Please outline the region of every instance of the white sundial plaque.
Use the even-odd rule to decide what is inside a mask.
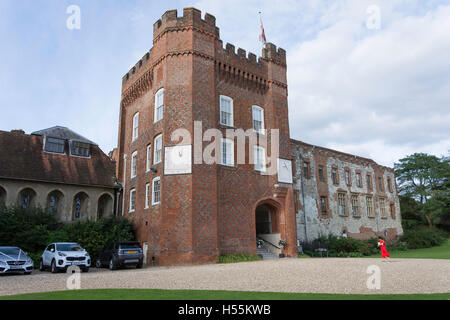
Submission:
[[[165,160],[164,173],[165,175],[184,174],[188,174],[192,172],[192,145],[181,145],[179,146],[173,146],[165,147]]]
[[[292,162],[289,160],[279,158],[278,161],[278,181],[284,183],[289,183],[289,184],[293,183],[292,176]]]

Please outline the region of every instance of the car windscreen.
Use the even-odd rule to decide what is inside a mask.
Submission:
[[[82,251],[83,249],[77,244],[57,244],[56,247],[57,251]]]
[[[19,255],[20,249],[18,248],[0,248],[0,252],[6,255],[11,256],[17,256]],[[25,255],[23,252],[22,255]]]
[[[140,248],[140,244],[138,243],[121,243],[120,245],[120,249],[136,249]]]

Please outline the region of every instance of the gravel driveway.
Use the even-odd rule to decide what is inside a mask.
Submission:
[[[418,259],[394,259],[389,262],[383,262],[379,259],[355,258],[332,258],[286,259],[228,264],[215,264],[191,266],[159,267],[151,267],[138,270],[132,269],[113,271],[92,268],[90,272],[81,274],[81,289],[110,288],[143,288],[176,289],[229,290],[251,291],[326,293],[374,293],[378,294],[409,293],[450,293],[450,260]],[[67,274],[52,274],[48,272],[35,271],[31,276],[11,275],[0,277],[0,296],[13,294],[48,291],[66,290]],[[367,268],[372,265],[379,266],[381,273],[381,289],[368,289],[366,283],[371,274],[367,273]]]

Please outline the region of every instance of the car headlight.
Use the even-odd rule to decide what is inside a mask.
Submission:
[[[29,257],[26,261],[27,264],[33,264],[33,260],[30,258]]]
[[[61,252],[58,252],[58,255],[64,257],[67,255]]]
[[[7,265],[6,262],[2,261],[0,261],[0,265]]]
[[[85,257],[89,257],[89,254],[87,253],[86,252]]]

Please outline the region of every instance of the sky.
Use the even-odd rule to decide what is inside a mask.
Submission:
[[[72,0],[0,0],[0,130],[23,129],[27,133],[57,125],[66,126],[98,144],[106,154],[117,145],[119,112],[122,76],[152,47],[153,25],[166,10],[177,9],[180,16],[184,7],[194,7],[215,16],[222,40],[261,56],[259,11],[263,22],[267,41],[287,50],[288,96],[291,138],[373,159],[380,164],[392,167],[399,159],[416,152],[423,152],[440,156],[450,153],[450,1],[416,0],[356,0],[352,1],[300,0],[230,0],[224,1],[202,0],[193,1],[105,0],[90,1]],[[69,29],[66,24],[74,12],[66,12],[71,4],[80,8],[80,29]]]

